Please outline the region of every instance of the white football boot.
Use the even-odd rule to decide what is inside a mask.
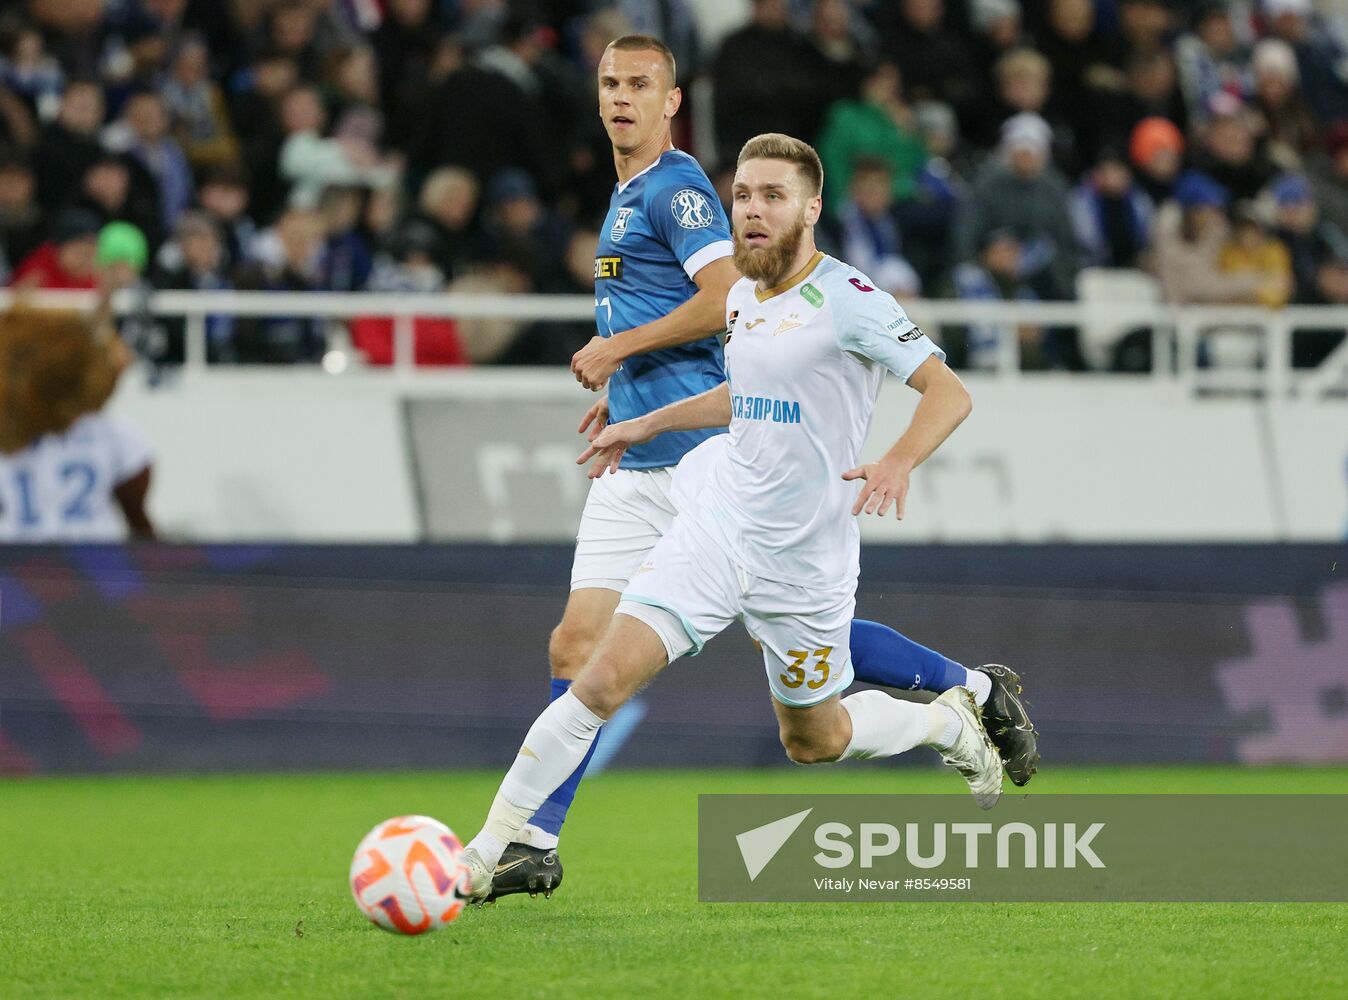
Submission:
[[[971,691],[965,686],[956,686],[942,693],[936,700],[956,713],[962,725],[953,745],[947,748],[938,748],[942,754],[944,763],[953,767],[965,778],[979,806],[984,809],[991,809],[1000,797],[1003,781],[1002,761],[983,724],[980,710]]]

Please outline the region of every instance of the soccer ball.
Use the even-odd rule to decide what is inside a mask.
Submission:
[[[383,929],[413,936],[442,927],[459,917],[471,889],[471,875],[458,857],[463,847],[454,833],[441,822],[423,815],[398,816],[378,824],[358,845],[350,869],[350,885],[356,904],[365,916]]]

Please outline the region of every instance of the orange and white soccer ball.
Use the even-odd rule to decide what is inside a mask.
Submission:
[[[430,817],[416,815],[395,817],[378,824],[358,845],[350,869],[350,885],[356,904],[367,918],[386,930],[415,936],[442,927],[459,917],[471,888],[471,875],[460,860],[461,843],[450,828]]]

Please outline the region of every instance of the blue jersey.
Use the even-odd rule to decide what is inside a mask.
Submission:
[[[731,254],[733,247],[726,218],[711,183],[695,159],[682,151],[666,151],[657,162],[615,190],[599,239],[595,263],[596,322],[600,335],[608,337],[659,319],[689,300],[698,290],[691,277],[706,264]],[[638,417],[661,407],[701,393],[726,381],[720,340],[715,335],[695,342],[629,357],[608,382],[610,421],[617,422]],[[621,462],[622,467],[636,469],[674,466],[690,450],[724,428],[666,433],[649,442],[629,448]]]

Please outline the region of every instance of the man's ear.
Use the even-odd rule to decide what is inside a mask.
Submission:
[[[806,207],[805,220],[808,225],[812,226],[817,224],[822,214],[822,197],[818,195],[811,197]]]
[[[665,112],[666,117],[672,119],[677,113],[681,106],[682,98],[682,90],[678,87],[673,87],[669,92],[666,99]]]

